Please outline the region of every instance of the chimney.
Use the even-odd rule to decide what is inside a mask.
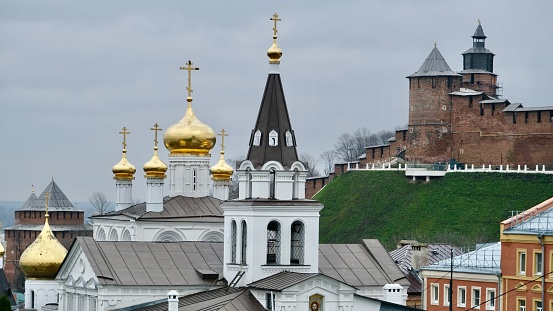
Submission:
[[[179,298],[179,294],[177,291],[173,290],[172,290],[167,294],[168,296],[168,311],[178,311]]]
[[[383,300],[388,302],[397,304],[401,305],[405,305],[405,303],[403,300],[403,294],[402,292],[403,288],[401,285],[397,284],[386,284],[383,288]]]

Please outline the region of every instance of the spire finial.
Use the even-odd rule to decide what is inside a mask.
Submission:
[[[46,192],[45,195],[45,209],[46,213],[45,214],[45,218],[48,218],[49,217],[48,210],[48,202],[50,197],[48,192]]]
[[[221,151],[222,155],[224,153],[224,149],[225,147],[224,142],[225,136],[229,136],[228,134],[224,134],[227,132],[223,129],[221,130],[221,134],[217,134],[217,135],[222,137],[221,140],[221,149],[222,147]]]
[[[157,150],[158,148],[158,131],[160,131],[162,130],[156,122],[153,128],[149,129],[152,130],[153,130],[155,134],[154,143],[155,143],[154,150]]]
[[[277,22],[282,20],[279,17],[278,19],[278,14],[276,13],[275,12],[272,18],[269,19],[273,21],[274,21],[274,26],[273,30],[274,32],[273,37],[275,40],[276,41],[278,31],[277,28]]]
[[[125,154],[126,150],[126,145],[127,147],[126,139],[126,135],[131,133],[129,132],[128,132],[126,127],[123,127],[122,130],[123,131],[118,133],[123,135],[123,143],[122,141],[123,147],[123,151]]]
[[[482,20],[478,19],[478,24],[481,25],[481,21]]]
[[[34,188],[34,184],[31,185],[32,191],[33,194],[35,192]]]
[[[192,93],[193,91],[191,85],[191,81],[192,77],[191,74],[192,70],[199,70],[199,68],[192,67],[193,64],[190,60],[186,63],[187,67],[180,67],[180,70],[187,70],[188,72],[188,85],[186,88],[186,89],[188,92],[187,101],[190,102],[192,101]]]
[[[435,49],[437,46],[437,42],[435,42],[434,45]]]

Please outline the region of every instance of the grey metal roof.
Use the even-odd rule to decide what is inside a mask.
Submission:
[[[472,74],[470,73],[478,74],[482,73],[489,74],[496,76],[498,75],[492,72],[487,71],[487,70],[475,68],[470,68],[472,69],[466,69],[459,72],[457,73],[462,74]]]
[[[420,77],[443,76],[462,76],[450,70],[451,69],[439,51],[437,47],[434,47],[433,49],[417,72],[416,72],[406,78],[415,77]]]
[[[139,286],[150,285],[164,286],[169,285],[196,285],[213,284],[216,279],[210,278],[202,278],[200,271],[210,270],[221,279],[223,270],[223,243],[193,242],[174,242],[170,243],[154,242],[97,242],[91,237],[77,237],[76,242],[81,247],[100,283],[107,285],[113,284],[118,285],[135,285]]]
[[[540,234],[549,235],[553,235],[553,197],[523,212],[513,216],[509,219],[502,222],[505,225],[504,234],[530,234],[535,235]]]
[[[179,195],[174,197],[164,196],[163,208],[163,212],[147,212],[145,202],[134,205],[120,211],[114,211],[101,215],[92,216],[91,218],[110,218],[123,215],[140,220],[163,220],[168,221],[177,219],[181,220],[185,218],[198,222],[223,222],[223,212],[219,205],[224,201],[209,196],[196,198]]]
[[[178,310],[185,311],[232,311],[261,311],[265,309],[247,288],[222,288],[218,289],[212,290],[180,297],[178,305]],[[168,311],[168,305],[166,301],[155,305],[141,308],[134,308],[131,310],[144,311]]]
[[[64,231],[91,231],[93,227],[87,224],[75,225],[49,224],[50,228],[53,232]],[[3,229],[5,230],[17,230],[38,231],[42,231],[44,224],[19,224]]]
[[[307,280],[320,275],[319,273],[300,273],[287,271],[283,271],[278,273],[262,279],[256,281],[247,285],[251,288],[259,289],[264,290],[281,291],[289,287]]]
[[[510,102],[506,99],[486,99],[488,100],[483,100],[479,102],[483,104],[500,103],[508,103]]]
[[[501,258],[501,242],[496,243],[484,244],[476,247],[478,248],[474,251],[460,255],[453,258],[453,272],[459,272],[475,273],[486,274],[500,274],[501,272],[500,266]],[[421,270],[450,271],[451,267],[451,259],[447,259],[422,268]]]
[[[534,111],[549,111],[553,110],[553,106],[532,107],[524,107],[520,106],[520,107],[515,110],[518,111],[523,111],[521,112],[529,111],[527,112]]]
[[[476,38],[483,38],[483,39],[487,38],[484,33],[481,24],[479,24],[476,29],[474,35],[471,37]]]
[[[495,55],[495,54],[486,48],[484,47],[473,47],[462,53],[462,55],[467,54],[490,54]]]
[[[288,169],[294,162],[299,161],[297,153],[295,135],[291,125],[281,81],[279,74],[269,74],[266,85],[255,126],[251,134],[248,153],[246,159],[250,161],[256,168],[260,167],[269,161],[277,161]],[[278,136],[277,146],[269,146],[269,133],[273,130],[277,132]],[[261,134],[259,145],[254,145],[254,134],[259,130]],[[289,131],[292,136],[292,145],[288,146],[286,142],[286,132]]]
[[[386,284],[397,283],[408,287],[409,283],[400,269],[399,269],[379,241],[375,239],[364,239],[361,244],[319,244],[319,272],[323,274],[355,287],[364,286],[382,286]]]
[[[522,107],[522,104],[518,103],[510,103],[504,110],[503,108],[503,112],[512,112],[516,111],[519,107]]]
[[[49,197],[48,203],[49,211],[73,211],[82,212],[82,210],[75,208],[56,183],[52,180],[48,186],[44,190],[38,198],[32,193],[20,210],[25,210],[38,211],[36,210],[44,211],[45,209],[46,200],[45,199],[46,193],[48,193]]]

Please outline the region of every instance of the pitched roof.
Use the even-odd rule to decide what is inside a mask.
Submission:
[[[282,164],[284,167],[289,168],[294,162],[299,161],[296,148],[296,144],[294,132],[292,128],[288,112],[281,81],[279,74],[269,74],[266,85],[255,126],[251,134],[248,153],[246,159],[251,161],[256,168],[261,166],[269,161],[276,161]],[[270,133],[274,130],[277,134],[276,146],[269,146]],[[258,131],[262,134],[258,144],[256,143],[255,134]],[[286,134],[288,131],[291,136],[291,144],[287,142]]]
[[[437,47],[434,47],[433,49],[417,72],[416,72],[406,78],[415,77],[420,77],[443,76],[462,76],[450,70],[451,69],[439,51]]]
[[[56,183],[52,180],[48,186],[44,190],[38,198],[32,193],[20,210],[44,211],[46,202],[46,193],[48,193],[49,197],[48,203],[49,211],[78,211],[82,212],[82,210],[75,208]]]
[[[476,38],[487,38],[484,33],[481,24],[479,24],[476,29],[474,35],[471,37]]]
[[[300,273],[287,271],[283,271],[278,273],[262,279],[256,281],[248,285],[251,288],[259,289],[264,290],[281,291],[289,287],[307,280],[322,274],[316,273]]]
[[[501,258],[501,242],[496,243],[482,244],[474,251],[454,257],[453,262],[454,272],[480,273],[491,274],[500,274],[501,272],[500,266]],[[451,259],[449,258],[435,263],[431,265],[422,268],[422,270],[451,271]]]
[[[502,222],[503,230],[502,234],[518,234],[522,233],[531,234],[536,234],[553,235],[553,197],[543,202],[542,202],[527,210],[517,214]]]
[[[103,215],[92,216],[92,218],[110,218],[123,215],[129,217],[134,218],[138,221],[143,220],[151,220],[162,219],[166,221],[186,218],[198,222],[223,222],[223,212],[220,205],[223,201],[210,196],[195,198],[179,195],[172,197],[166,196],[163,200],[163,211],[159,212],[146,212],[146,202],[137,204],[119,211],[112,211]]]
[[[404,286],[410,285],[404,275],[377,239],[364,239],[361,244],[319,244],[319,272],[333,278],[355,287],[366,286],[382,286],[386,284],[397,283]]]
[[[75,224],[70,224],[66,225],[62,224],[49,224],[50,229],[54,232],[69,231],[93,231],[92,226],[88,224],[83,224],[79,225]],[[16,230],[35,231],[40,231],[44,228],[44,224],[18,224],[4,229],[5,230]]]
[[[178,304],[178,310],[185,311],[257,311],[264,311],[266,310],[247,288],[222,288],[214,290],[206,291],[181,297]],[[140,311],[168,311],[168,302],[163,302],[158,304],[141,308],[133,308],[133,310]]]
[[[159,286],[176,285],[196,285],[213,284],[215,280],[221,279],[223,270],[223,243],[193,242],[174,242],[170,243],[156,242],[97,242],[91,237],[77,237],[72,248],[77,243],[83,251],[100,283],[107,285],[155,285]]]

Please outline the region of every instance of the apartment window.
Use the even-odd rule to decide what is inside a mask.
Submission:
[[[518,311],[526,311],[526,309],[525,300],[523,299],[517,299],[517,307]]]
[[[534,274],[537,275],[542,275],[543,273],[542,267],[543,261],[543,256],[541,252],[535,252],[534,255]]]
[[[518,270],[518,274],[521,275],[526,275],[526,252],[524,251],[518,251],[518,255],[517,258],[518,262],[517,264]]]
[[[536,300],[534,303],[534,311],[543,311],[542,301],[540,301]]]
[[[443,296],[444,297],[443,302],[444,300],[444,306],[449,306],[450,302],[450,289],[449,285],[444,285],[444,289]]]
[[[432,284],[431,287],[431,296],[432,294],[431,300],[431,304],[433,305],[437,305],[439,301],[439,285],[437,284]]]
[[[465,307],[466,305],[466,287],[462,286],[459,286],[458,288],[457,301],[457,306],[461,307]]]
[[[486,292],[486,310],[495,310],[495,304],[496,294],[496,290],[494,289],[487,289]]]
[[[472,308],[477,309],[481,308],[480,307],[480,296],[481,292],[479,287],[473,287],[472,290]]]

